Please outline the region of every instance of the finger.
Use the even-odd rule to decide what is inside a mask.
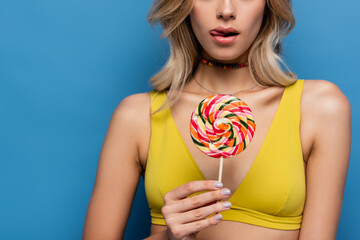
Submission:
[[[187,211],[208,205],[210,205],[218,201],[223,200],[229,197],[230,193],[229,189],[224,188],[224,189],[217,190],[199,194],[182,200],[176,203],[171,207],[177,212],[183,212]]]
[[[198,232],[208,227],[214,226],[220,222],[222,218],[222,214],[218,214],[209,218],[193,222],[180,225],[177,226],[171,229],[171,232],[174,237],[180,239],[194,233]]]
[[[222,183],[219,182],[214,180],[204,180],[200,181],[192,181],[180,186],[177,188],[169,192],[164,195],[164,202],[166,203],[167,200],[180,200],[185,198],[194,193],[204,191],[216,190],[222,187]]]
[[[178,214],[177,217],[177,221],[182,223],[186,223],[193,222],[195,221],[204,219],[209,216],[213,214],[219,213],[230,209],[231,207],[231,203],[227,201],[225,202],[220,202],[204,207],[203,207],[186,212],[182,214]]]

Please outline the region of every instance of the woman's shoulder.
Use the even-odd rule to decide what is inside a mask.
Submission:
[[[304,83],[301,102],[301,118],[303,119],[305,128],[311,133],[313,141],[316,141],[326,136],[324,133],[329,131],[335,127],[340,129],[351,123],[351,108],[349,100],[337,85],[327,80],[305,80]]]
[[[301,100],[301,119],[302,125],[301,129],[303,129],[302,136],[304,137],[305,141],[303,145],[310,153],[316,146],[320,146],[322,142],[325,142],[329,139],[334,139],[333,133],[339,134],[338,131],[342,132],[346,132],[345,130],[351,123],[351,111],[350,104],[347,98],[337,85],[329,81],[323,80],[304,80],[304,82]],[[309,143],[308,147],[305,143]]]
[[[129,120],[131,122],[141,120],[141,118],[139,119],[140,114],[141,115],[147,115],[150,111],[150,98],[149,93],[136,93],[138,94],[133,94],[126,97],[118,104],[113,113],[113,116],[121,118],[125,120]]]
[[[147,152],[146,145],[147,147],[150,137],[150,131],[151,127],[150,118],[151,113],[150,106],[150,97],[149,93],[137,93],[126,97],[121,101],[115,109],[113,113],[112,118],[118,127],[121,132],[122,136],[131,138],[135,141],[138,148],[139,160],[144,167],[143,162],[146,158]]]
[[[130,130],[135,132],[138,131],[148,130],[150,125],[149,121],[150,119],[150,98],[149,93],[139,93],[131,95],[124,98],[117,106],[113,112],[112,118],[117,119],[118,124],[125,124]]]
[[[305,104],[301,104],[310,111],[314,112],[318,112],[320,114],[338,114],[344,111],[350,107],[350,103],[345,95],[337,85],[329,81],[325,80],[304,80],[304,83],[302,95],[302,102]]]

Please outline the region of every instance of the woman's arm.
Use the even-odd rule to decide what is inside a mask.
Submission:
[[[104,140],[100,155],[95,183],[92,195],[89,204],[86,216],[83,232],[83,240],[97,239],[101,240],[122,239],[142,169],[140,162],[141,155],[144,155],[144,146],[147,146],[150,134],[150,107],[148,94],[136,94],[124,99],[114,111]]]
[[[306,130],[313,133],[314,142],[311,153],[308,160],[306,171],[306,182],[307,194],[299,240],[335,240],[341,211],[344,190],[350,155],[351,127],[351,109],[349,101],[337,86],[327,81],[311,81],[310,86],[306,89],[313,89],[307,93],[303,102],[307,106],[305,118],[302,121],[311,121]]]
[[[222,183],[212,180],[202,180],[198,181],[192,181],[184,184],[168,192],[164,196],[164,205],[161,210],[163,216],[167,226],[166,230],[153,235],[145,239],[158,240],[156,239],[169,240],[189,240],[196,239],[196,234],[200,231],[208,227],[215,226],[221,221],[222,217],[220,213],[230,209],[231,203],[225,200],[230,197],[230,190],[222,187]],[[192,195],[197,192],[199,194]]]

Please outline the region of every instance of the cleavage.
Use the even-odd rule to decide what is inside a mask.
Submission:
[[[281,98],[284,92],[284,88],[278,90],[278,94],[274,97],[274,92],[270,98],[268,93],[261,102],[255,103],[248,102],[244,99],[245,102],[249,105],[253,112],[256,125],[256,129],[253,139],[244,151],[233,157],[224,159],[223,176],[222,182],[224,183],[224,186],[230,189],[232,194],[236,191],[251,169],[253,164],[257,157],[259,152],[268,139],[265,138],[269,132],[271,126],[275,120],[275,116],[280,105]],[[175,104],[171,109],[173,120],[186,147],[192,157],[191,161],[194,161],[206,179],[218,180],[219,163],[219,159],[210,157],[203,153],[196,147],[191,138],[189,132],[189,118],[181,117],[178,116],[190,116],[197,104],[193,100],[191,104],[186,95],[179,100],[182,104]]]

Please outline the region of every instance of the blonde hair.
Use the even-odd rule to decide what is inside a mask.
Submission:
[[[160,22],[163,29],[162,38],[168,37],[170,48],[170,56],[164,67],[155,75],[150,80],[155,90],[162,91],[168,91],[167,96],[167,102],[170,106],[177,101],[185,83],[189,81],[197,66],[201,50],[201,46],[196,38],[191,26],[189,15],[194,4],[194,0],[154,0],[148,15],[148,20],[152,27],[156,22]],[[261,86],[285,86],[293,84],[296,80],[296,75],[290,71],[280,56],[281,50],[281,42],[284,37],[289,34],[295,24],[295,19],[291,9],[291,0],[267,0],[263,22],[258,35],[254,41],[250,48],[248,60],[250,64],[250,73],[255,82]],[[281,67],[284,66],[285,70]]]

